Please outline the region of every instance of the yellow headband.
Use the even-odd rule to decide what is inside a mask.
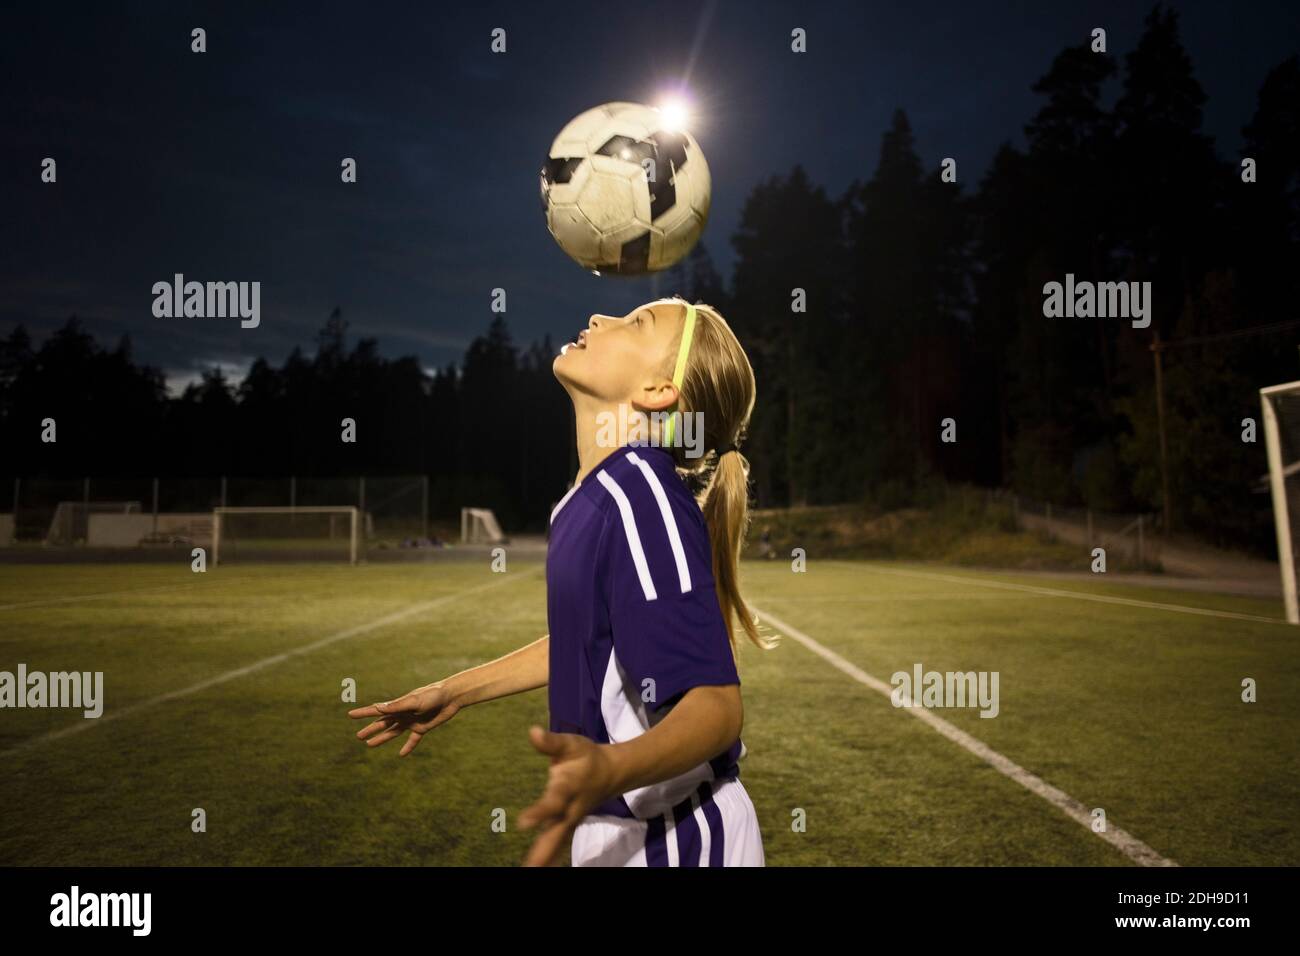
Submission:
[[[695,328],[697,312],[694,305],[687,304],[684,325],[680,344],[672,379],[673,383],[679,394],[683,383],[685,370]],[[664,447],[670,448],[674,447],[675,427],[677,416],[674,402],[674,412],[669,418],[666,427]]]

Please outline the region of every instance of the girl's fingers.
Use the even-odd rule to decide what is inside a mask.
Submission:
[[[569,831],[568,827],[555,824],[539,835],[530,848],[523,865],[527,867],[540,867],[549,865],[557,856]]]
[[[421,734],[425,734],[444,723],[454,715],[454,711],[445,708],[440,710],[427,720],[418,720],[421,715],[417,715],[417,722],[412,724],[413,729],[418,730]]]
[[[366,741],[368,747],[377,747],[401,735],[405,728],[400,722],[395,722],[392,726],[376,736]]]
[[[355,735],[360,739],[365,739],[382,729],[386,729],[392,725],[392,721],[388,719],[381,719],[375,721],[358,731]]]
[[[355,719],[361,719],[367,717],[379,717],[397,713],[402,713],[418,711],[420,705],[417,692],[410,692],[392,701],[378,702],[349,711],[349,716]]]
[[[564,803],[559,798],[544,794],[540,799],[519,814],[517,826],[523,830],[529,830],[549,823],[561,817],[564,811]]]
[[[568,744],[567,735],[559,734],[547,731],[538,726],[533,726],[530,730],[530,741],[538,752],[553,757],[559,756],[566,751]]]
[[[424,735],[449,720],[453,712],[445,709],[439,711],[435,716],[428,720],[411,724],[403,721],[403,729],[409,727],[411,733],[398,755],[405,756],[415,749]]]
[[[399,711],[403,709],[396,706],[396,701],[378,702],[349,711],[349,716],[355,719],[363,719],[367,717],[383,717],[394,711]]]
[[[377,703],[350,711],[349,715],[355,718],[379,717],[356,733],[356,737],[366,742],[368,747],[379,746],[410,730],[411,734],[400,750],[398,756],[406,756],[418,745],[423,735],[445,722],[456,712],[454,707],[441,707],[420,712],[418,692],[413,692],[393,701]]]
[[[524,861],[525,866],[533,867],[548,866],[556,863],[565,845],[568,844],[581,818],[576,812],[576,808],[570,808],[564,819],[555,823],[538,836],[531,847]]]
[[[541,797],[533,804],[520,813],[517,825],[522,829],[529,829],[552,820],[564,818],[569,805],[569,797],[553,785],[549,785]]]

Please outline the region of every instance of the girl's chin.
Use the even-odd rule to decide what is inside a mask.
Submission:
[[[556,356],[552,363],[552,371],[557,380],[567,389],[571,387],[574,383],[573,371],[571,359],[567,361],[563,353]]]

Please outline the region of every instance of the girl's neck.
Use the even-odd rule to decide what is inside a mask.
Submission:
[[[618,446],[602,440],[608,437],[610,428],[601,426],[602,421],[618,422],[618,404],[609,405],[584,396],[574,396],[575,438],[579,464],[579,469],[574,481],[575,486],[598,467],[601,462],[616,450]]]

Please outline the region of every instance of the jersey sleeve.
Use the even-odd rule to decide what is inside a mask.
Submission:
[[[655,712],[695,686],[740,684],[727,628],[716,595],[707,528],[696,504],[687,495],[669,495],[660,478],[646,466],[616,482],[607,476],[604,482],[614,501],[607,515],[599,556],[615,653],[628,678],[636,685],[648,709]]]

